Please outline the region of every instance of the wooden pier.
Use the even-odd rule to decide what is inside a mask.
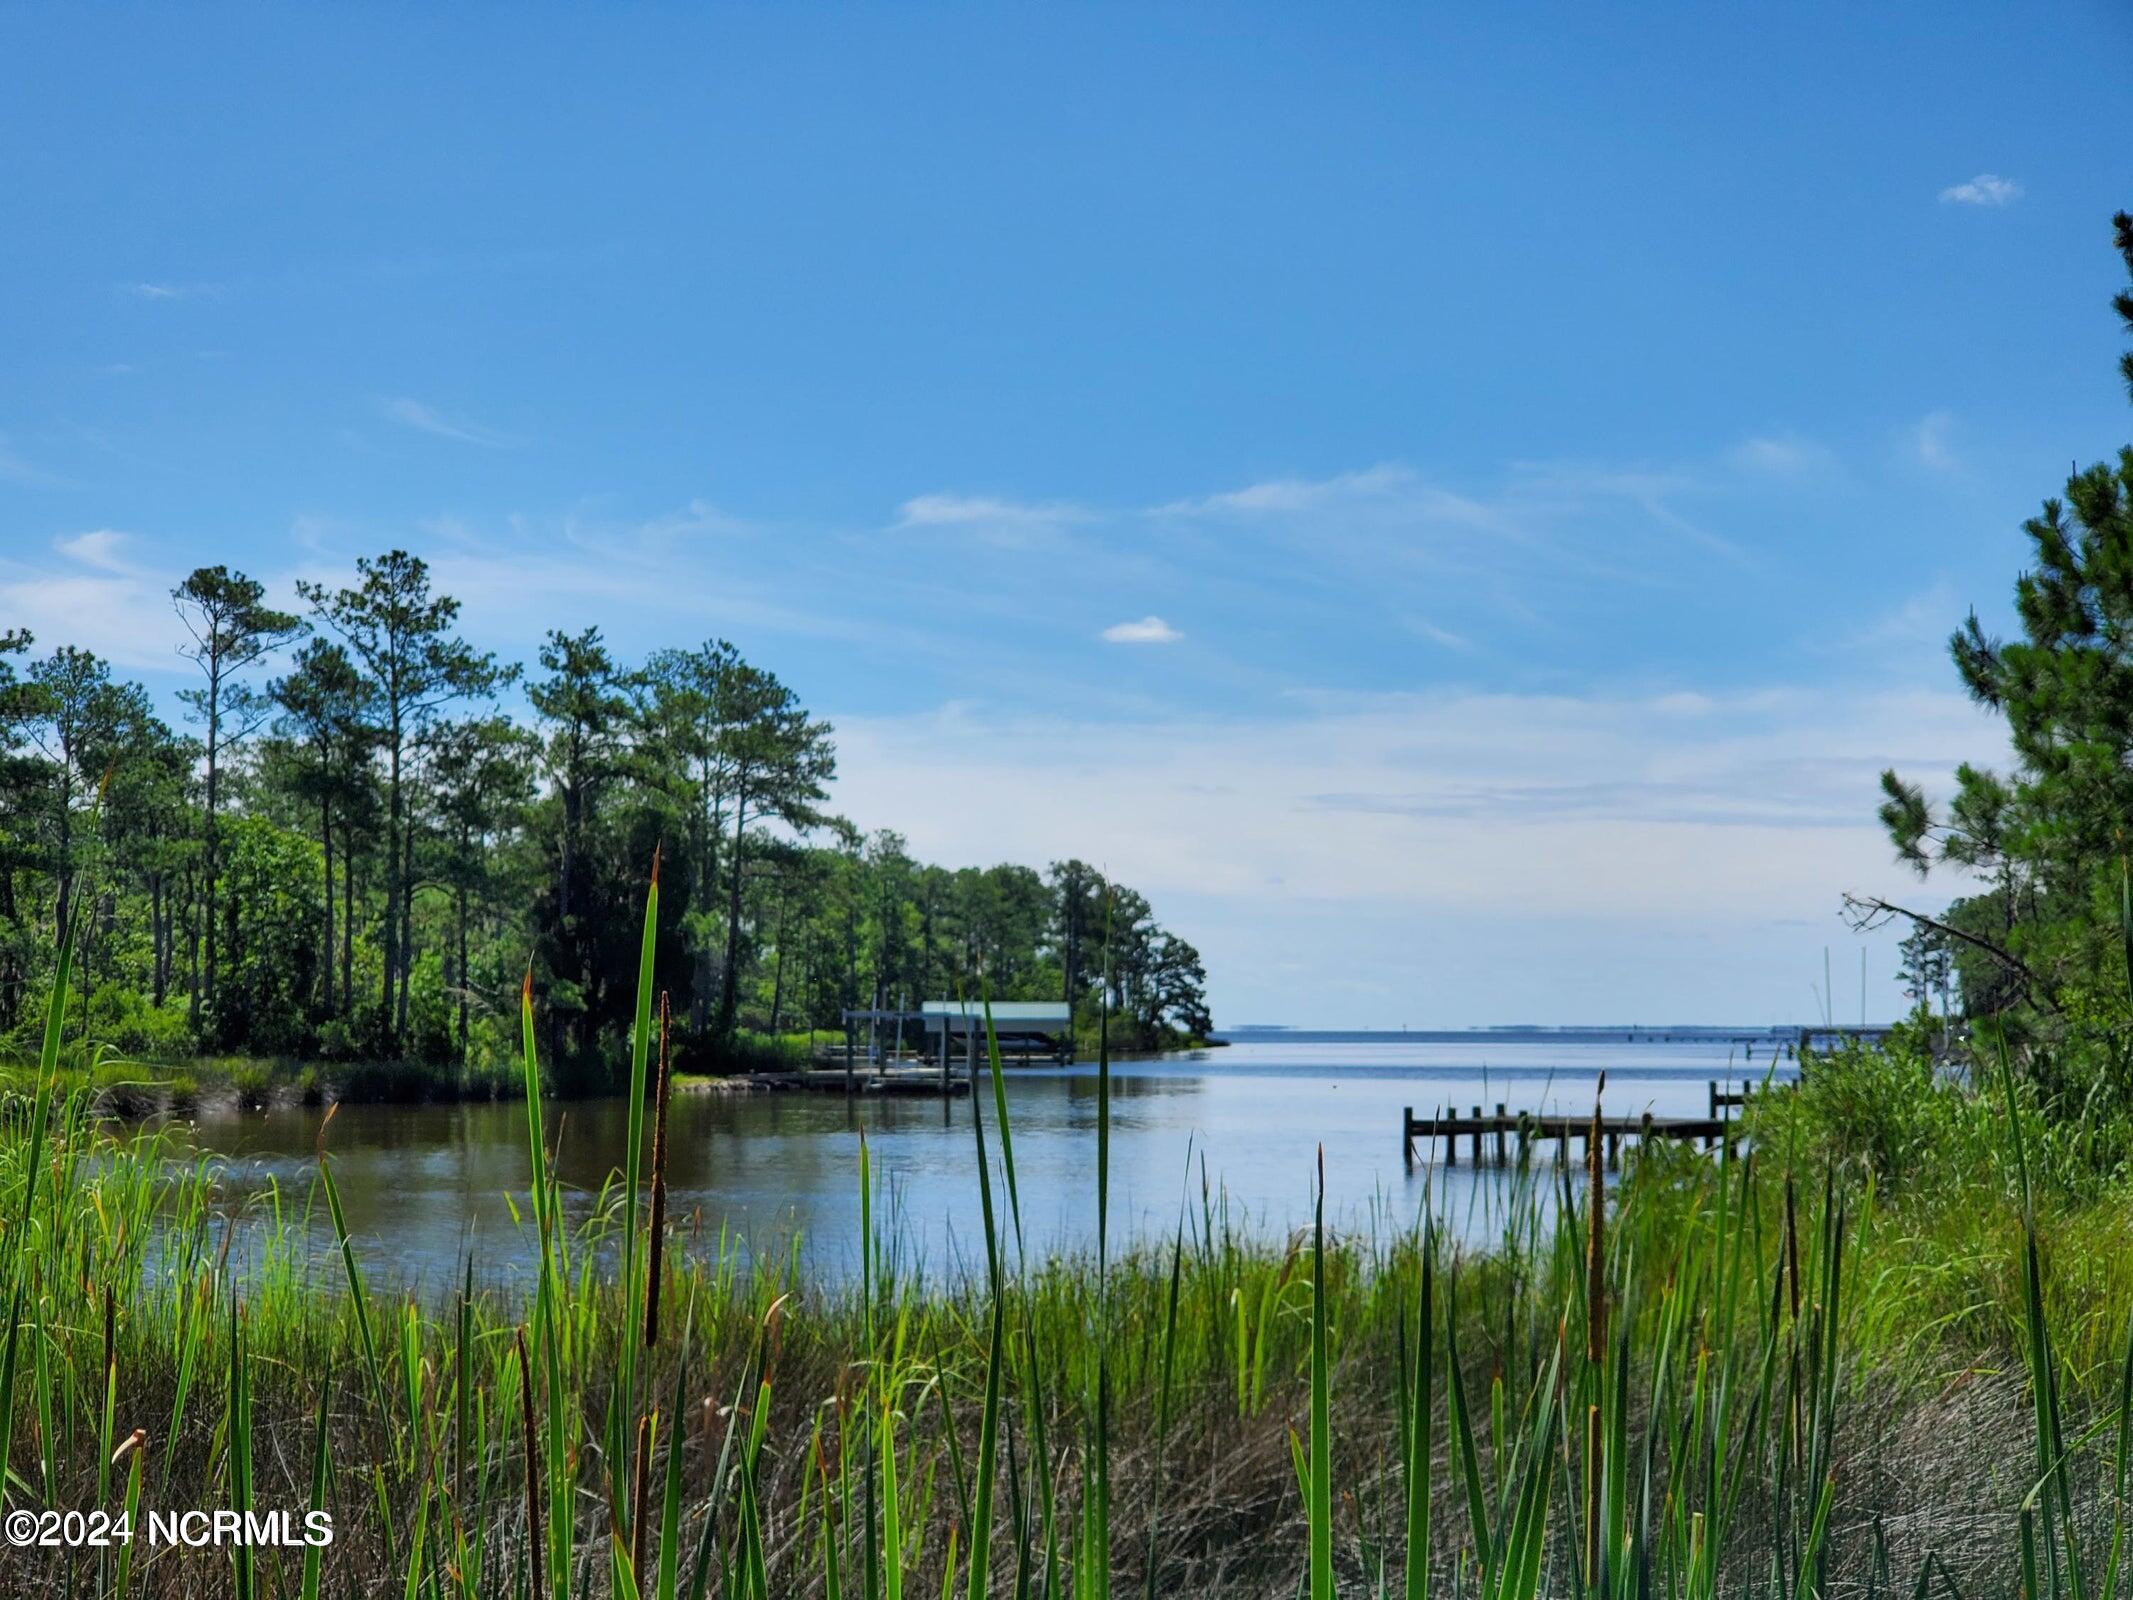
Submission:
[[[967,1096],[972,1086],[966,1078],[953,1078],[943,1083],[931,1067],[886,1066],[849,1078],[841,1071],[816,1068],[791,1071],[756,1072],[720,1082],[719,1087],[735,1091],[832,1093],[864,1097],[883,1096],[935,1098]]]
[[[1699,1144],[1706,1150],[1733,1145],[1737,1124],[1726,1112],[1747,1105],[1753,1091],[1727,1092],[1714,1081],[1708,1085],[1708,1116],[1638,1116],[1601,1117],[1512,1112],[1499,1102],[1490,1114],[1475,1105],[1469,1114],[1418,1118],[1411,1107],[1403,1108],[1402,1153],[1409,1169],[1416,1163],[1416,1144],[1443,1140],[1442,1166],[1457,1168],[1463,1151],[1473,1165],[1527,1166],[1536,1145],[1552,1145],[1555,1162],[1570,1162],[1574,1143],[1580,1165],[1586,1160],[1597,1130],[1606,1167],[1618,1169],[1625,1142],[1669,1138]]]
[[[943,1099],[970,1094],[978,1076],[982,1038],[1005,1059],[1026,1061],[1040,1052],[1063,1064],[1073,1061],[1070,1007],[1048,1002],[1002,1002],[992,1005],[964,1000],[926,1001],[917,1008],[877,1006],[845,1009],[841,1073],[834,1076],[835,1057],[820,1058],[789,1087],[840,1089],[845,1094],[935,1095]],[[905,1050],[905,1039],[913,1027],[930,1040],[925,1054]],[[867,1026],[866,1060],[859,1059],[859,1024]],[[953,1059],[961,1054],[960,1070]]]

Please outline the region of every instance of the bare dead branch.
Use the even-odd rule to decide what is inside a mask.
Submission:
[[[1846,892],[1843,897],[1848,924],[1856,931],[1865,931],[1881,925],[1892,916],[1899,916],[1978,949],[2020,979],[2028,990],[2057,1011],[2056,988],[2013,953],[1991,941],[1945,922],[1874,896],[1861,896]]]

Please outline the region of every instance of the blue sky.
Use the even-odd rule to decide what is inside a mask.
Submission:
[[[946,861],[1089,856],[1134,881],[1208,955],[1219,1017],[1306,1023],[1795,1019],[1832,944],[1839,1014],[1857,1014],[1857,944],[1835,915],[1841,889],[1904,887],[1870,821],[1881,763],[1933,781],[1999,739],[1957,696],[1937,643],[1970,605],[1998,618],[2022,554],[2018,523],[2062,477],[2130,436],[2108,296],[2120,283],[2107,218],[2133,201],[2133,100],[2123,78],[2133,19],[2103,5],[1726,8],[1107,7],[9,8],[0,26],[0,621],[97,647],[165,693],[178,684],[165,591],[192,564],[223,559],[287,589],[396,544],[428,557],[480,643],[529,657],[545,627],[601,624],[622,654],[725,635],[840,725],[845,810]],[[1887,940],[1870,942],[1868,1010],[1893,1009]]]

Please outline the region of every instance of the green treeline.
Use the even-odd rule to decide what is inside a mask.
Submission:
[[[87,651],[0,627],[0,1050],[23,1051],[51,979],[54,934],[81,893],[75,1010],[85,1037],[157,1060],[203,1053],[418,1063],[477,1071],[515,1049],[515,998],[530,961],[560,1083],[586,1091],[612,1086],[633,993],[644,881],[656,849],[662,861],[659,986],[672,996],[678,1063],[721,1071],[803,1048],[809,1031],[839,1029],[842,1009],[988,991],[996,999],[1068,999],[1090,1017],[1107,998],[1126,1043],[1155,1046],[1208,1032],[1202,963],[1193,946],[1159,927],[1145,898],[1079,861],[953,870],[915,861],[896,832],[865,834],[827,809],[836,756],[831,731],[778,678],[722,641],[656,651],[635,669],[618,662],[596,628],[551,632],[533,664],[504,663],[460,637],[457,601],[434,590],[424,561],[401,550],[358,562],[350,585],[299,584],[302,614],[275,610],[257,581],[221,566],[199,568],[172,592],[196,676],[182,694],[182,730],[159,718],[148,692]]]

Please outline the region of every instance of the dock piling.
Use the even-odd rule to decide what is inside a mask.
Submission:
[[[1418,1118],[1410,1105],[1402,1108],[1401,1142],[1403,1163],[1410,1172],[1416,1161],[1416,1142],[1442,1140],[1442,1165],[1455,1169],[1461,1162],[1461,1145],[1474,1166],[1529,1166],[1535,1141],[1552,1142],[1554,1159],[1559,1168],[1573,1161],[1604,1161],[1608,1169],[1620,1171],[1628,1145],[1646,1146],[1656,1137],[1675,1138],[1706,1149],[1732,1148],[1736,1128],[1725,1114],[1729,1099],[1721,1093],[1714,1116],[1658,1117],[1647,1111],[1634,1116],[1583,1118],[1510,1111],[1500,1102],[1490,1112],[1477,1105],[1468,1111]]]

